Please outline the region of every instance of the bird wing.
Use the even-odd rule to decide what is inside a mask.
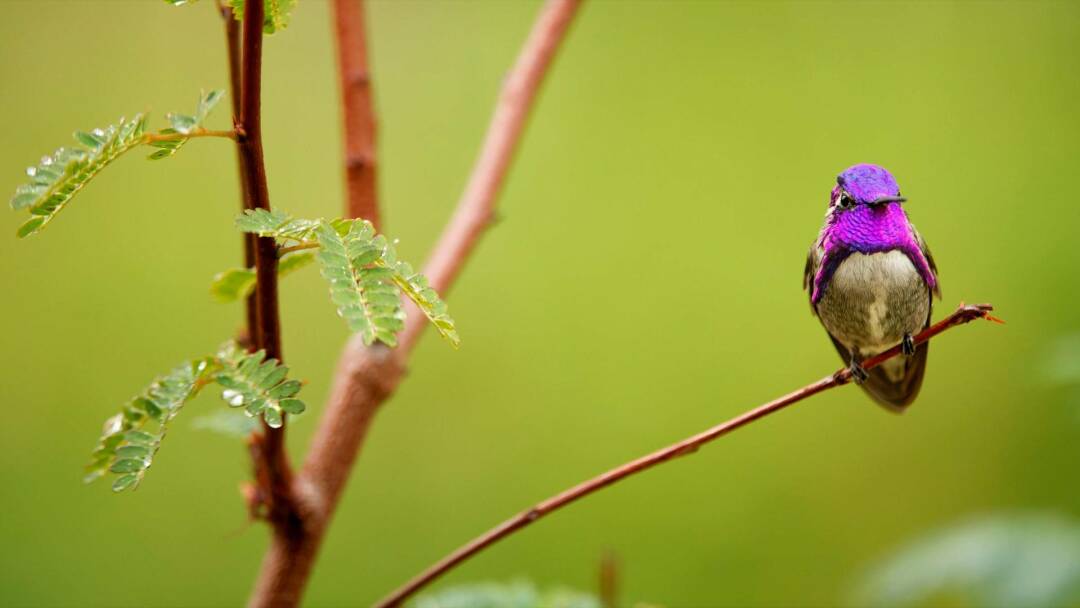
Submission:
[[[929,248],[919,232],[915,228],[912,224],[912,231],[917,244],[926,259],[931,271],[937,280],[939,274],[935,261]],[[939,299],[941,298],[940,281],[936,281],[933,291],[933,294]]]
[[[803,289],[807,290],[812,313],[816,315],[816,309],[813,303],[813,283],[823,255],[823,252],[816,241],[811,246],[808,252],[804,270],[803,281]]]

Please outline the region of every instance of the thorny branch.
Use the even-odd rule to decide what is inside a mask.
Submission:
[[[850,370],[845,368],[797,390],[744,413],[698,434],[617,467],[555,495],[514,516],[462,546],[381,600],[376,606],[382,608],[396,606],[439,577],[489,546],[551,513],[597,491],[636,474],[676,458],[696,452],[701,447],[734,430],[821,392],[849,383],[853,379]],[[978,319],[1001,321],[990,315],[992,308],[990,304],[972,305],[961,305],[952,314],[913,337],[916,344],[921,344],[952,327]],[[868,370],[901,353],[901,346],[897,345],[863,362],[863,367]]]

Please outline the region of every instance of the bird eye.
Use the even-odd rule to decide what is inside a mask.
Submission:
[[[847,208],[853,205],[854,201],[846,192],[842,192],[840,197],[838,201],[838,206],[841,208]]]

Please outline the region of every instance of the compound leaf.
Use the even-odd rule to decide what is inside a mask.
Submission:
[[[276,428],[281,426],[284,407],[289,407],[289,413],[302,413],[305,408],[303,403],[294,398],[301,388],[301,382],[286,379],[288,368],[279,364],[276,359],[265,359],[266,353],[262,350],[249,354],[233,341],[224,346],[218,355],[220,370],[213,376],[213,380],[223,387],[222,397],[231,407],[244,407],[247,414],[252,417],[261,415],[269,426]],[[283,407],[285,400],[291,401]]]
[[[113,483],[112,489],[117,492],[138,486],[153,460],[166,433],[168,424],[177,416],[182,408],[206,383],[216,365],[211,358],[202,358],[183,364],[164,376],[158,378],[140,394],[135,397],[117,414],[107,420],[91,461],[86,468],[85,482],[90,482],[110,472],[120,475]]]
[[[18,229],[17,234],[20,238],[36,233],[52,220],[89,181],[125,152],[142,143],[146,125],[145,115],[138,114],[130,119],[121,118],[118,124],[87,132],[76,132],[75,139],[85,147],[60,148],[51,155],[43,157],[39,165],[26,169],[31,182],[18,187],[10,202],[12,209],[28,208],[32,217]]]
[[[405,296],[413,301],[445,339],[456,349],[460,344],[460,337],[457,332],[455,323],[448,313],[448,307],[435,290],[429,286],[427,278],[422,274],[413,270],[412,265],[398,259],[396,251],[391,243],[379,237],[384,242],[380,242],[382,253],[380,263],[392,272],[392,279]]]
[[[181,135],[186,136],[199,129],[203,128],[204,122],[209,113],[224,95],[224,91],[219,89],[200,93],[195,115],[171,113],[166,116],[172,127],[160,130],[157,135]],[[187,137],[180,137],[173,139],[151,139],[147,144],[159,149],[147,157],[151,160],[158,160],[171,157],[191,139]]]
[[[395,289],[392,272],[372,263],[379,259],[380,251],[374,239],[374,229],[368,221],[355,220],[344,236],[328,224],[320,223],[315,232],[321,249],[317,255],[324,276],[330,284],[331,299],[336,304],[339,315],[344,319],[351,330],[360,334],[365,344],[369,345],[378,340],[390,346],[397,346],[396,334],[404,327],[405,314]]]

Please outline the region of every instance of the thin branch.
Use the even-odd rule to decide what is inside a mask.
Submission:
[[[444,231],[425,268],[424,272],[434,290],[445,294],[456,279],[469,255],[494,217],[495,202],[503,184],[534,101],[551,62],[580,4],[579,0],[549,0],[542,10],[513,68],[506,78],[481,151],[455,213]],[[399,348],[409,353],[427,324],[411,306],[409,320],[399,340]]]
[[[267,552],[250,606],[295,606],[299,602],[323,538],[375,414],[398,386],[404,373],[406,356],[426,322],[414,309],[398,348],[366,347],[357,335],[350,340],[340,357],[327,405],[294,488],[305,515],[303,539],[297,544],[275,537]],[[495,200],[523,126],[547,70],[579,5],[579,0],[547,0],[511,72],[507,78],[481,153],[454,217],[427,264],[427,272],[435,288],[445,292],[453,282],[491,216]],[[506,159],[493,158],[501,153]],[[453,261],[440,260],[448,255]]]
[[[279,258],[289,253],[302,250],[319,248],[320,244],[317,242],[305,242],[296,245],[286,246],[288,247],[279,248],[278,253]]]
[[[215,137],[226,138],[236,140],[238,136],[237,130],[210,130],[200,127],[192,130],[187,133],[169,133],[165,134],[153,133],[148,133],[143,136],[144,143],[148,143],[166,141],[177,141],[205,137]]]
[[[224,0],[218,0],[217,6],[224,28],[227,53],[231,105],[233,124],[238,124],[241,108],[241,73],[240,28],[239,23],[234,17],[232,9]],[[258,324],[257,309],[254,291],[245,298],[246,342],[249,346],[253,346],[255,329]],[[241,195],[241,210],[250,209],[251,202],[245,177],[246,171],[243,152],[237,145],[237,163]],[[255,262],[255,235],[248,233],[242,233],[242,242],[245,269],[253,267]]]
[[[376,165],[376,123],[366,40],[365,8],[363,0],[333,0],[333,17],[336,34],[343,123],[343,135],[348,217],[368,219],[378,229],[381,220],[377,198]]]
[[[736,429],[816,394],[849,383],[852,379],[850,370],[845,368],[795,391],[767,403],[691,437],[610,470],[541,502],[511,518],[459,548],[378,602],[375,606],[382,608],[396,606],[436,579],[482,550],[539,519],[586,496],[636,474],[678,457],[694,453],[701,447]],[[962,305],[949,316],[921,332],[914,339],[916,344],[920,344],[952,327],[978,319],[1000,321],[990,315],[991,305]],[[863,367],[868,370],[901,353],[901,346],[897,345],[863,362]]]
[[[240,135],[238,141],[243,160],[242,165],[250,207],[269,210],[270,206],[261,135],[261,78],[264,6],[262,2],[248,2],[245,7],[242,32],[241,85],[240,113],[237,128]],[[256,458],[256,476],[263,499],[267,501],[267,516],[274,528],[275,536],[294,541],[300,534],[301,524],[292,493],[292,474],[284,446],[285,427],[274,429],[264,424],[263,435],[252,440],[252,451]],[[253,337],[256,349],[265,349],[267,357],[283,361],[282,355],[277,284],[277,247],[273,237],[256,238],[255,249],[256,285],[255,294],[258,321]]]

